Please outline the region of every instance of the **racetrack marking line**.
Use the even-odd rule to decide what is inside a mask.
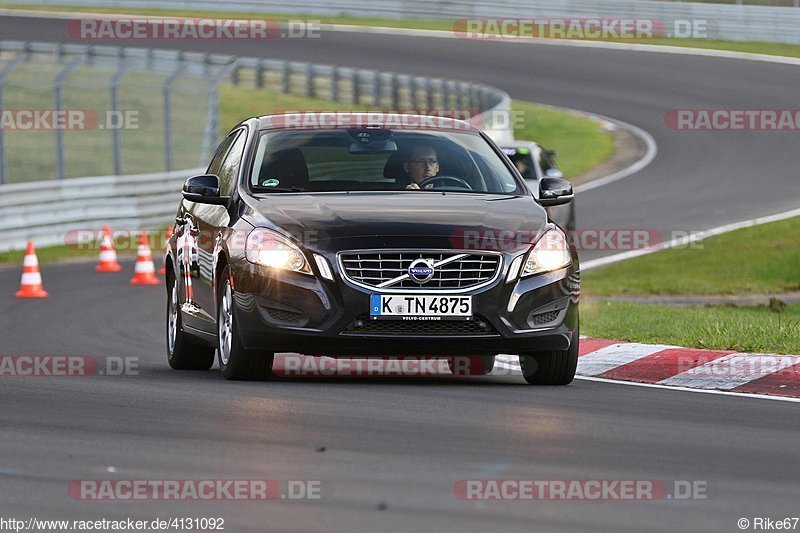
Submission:
[[[587,375],[591,376],[598,375],[618,367],[646,357],[657,352],[674,347],[666,345],[653,345],[634,343],[625,343],[621,344],[614,344],[581,356],[578,361],[578,372],[582,375]]]
[[[604,383],[632,386],[654,388],[666,390],[722,395],[743,398],[751,398],[800,403],[800,398],[759,394],[733,392],[724,390],[702,389],[698,389],[681,386],[671,386],[659,384],[633,382],[629,381],[621,381],[598,377],[586,376],[576,376],[574,379],[586,381],[594,381]]]
[[[659,382],[664,385],[675,385],[696,388],[730,390],[765,376],[776,373],[800,363],[800,356],[787,356],[734,353],[688,370]]]
[[[682,348],[609,341],[602,339],[587,338],[581,344],[592,343],[591,352],[579,358],[576,378],[633,385],[646,385],[672,389],[754,396],[769,399],[800,400],[800,356],[738,353],[729,351]],[[520,368],[517,355],[496,355],[496,368],[519,372]]]
[[[773,394],[785,397],[800,397],[800,355],[782,355],[739,353],[731,351],[670,347],[660,350],[658,345],[648,345],[636,343],[614,343],[602,348],[603,343],[615,342],[590,338],[582,342],[592,351],[578,359],[577,373],[583,376],[632,382],[643,382],[671,387],[681,387],[693,389],[724,390],[738,393]],[[602,372],[585,363],[598,356],[594,354],[598,354],[609,363]],[[613,353],[620,352],[650,353],[643,357]],[[614,364],[615,357],[618,361],[631,360],[626,363]]]
[[[654,246],[625,252],[587,261],[581,264],[581,270],[584,271],[640,256],[651,254],[659,251],[700,241],[710,237],[744,228],[775,222],[795,217],[800,216],[800,209],[794,209],[785,212],[728,224],[664,242]]]
[[[495,356],[495,362],[496,364],[500,363],[504,368],[509,368],[519,370],[520,366],[519,360],[518,356],[514,355],[503,354]]]
[[[646,150],[644,156],[629,166],[606,176],[592,180],[587,183],[574,187],[575,194],[585,192],[617,181],[637,173],[649,165],[656,157],[658,153],[657,143],[651,134],[644,130],[629,123],[608,117],[591,113],[580,111],[584,114],[597,117],[614,124],[622,129],[626,129],[632,134],[642,139],[646,146]]]
[[[671,391],[721,395],[742,398],[751,398],[787,402],[800,403],[800,398],[781,396],[776,396],[753,393],[734,392],[723,390],[701,389],[696,389],[683,386],[671,386],[659,384],[624,381],[592,376],[586,376],[576,375],[574,379],[582,381],[588,381],[619,385],[630,386],[653,388]],[[519,371],[519,367],[497,360],[496,365],[509,370],[515,371]]]
[[[601,120],[611,124],[617,128],[626,130],[632,135],[641,139],[645,146],[645,154],[639,159],[628,166],[608,175],[594,179],[586,183],[574,187],[575,194],[588,191],[606,185],[637,173],[649,165],[656,157],[658,153],[658,146],[653,136],[645,130],[624,121],[595,113],[572,108],[537,103],[537,105],[572,114],[585,118]]]
[[[512,364],[501,361],[496,360],[495,365],[495,367],[499,367],[510,370],[518,372],[520,372],[520,366],[517,364]]]

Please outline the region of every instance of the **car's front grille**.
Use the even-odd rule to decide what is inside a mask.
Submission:
[[[372,320],[368,315],[363,315],[352,322],[342,333],[347,334],[355,334],[389,336],[435,336],[439,335],[446,336],[458,335],[473,336],[488,336],[497,335],[496,331],[489,322],[478,317],[469,320],[453,321],[442,320],[436,321]]]
[[[344,276],[352,282],[370,288],[395,290],[399,289],[422,290],[449,290],[468,289],[487,284],[495,278],[501,268],[501,255],[493,253],[482,252],[430,251],[388,251],[344,252],[339,256]],[[419,259],[427,259],[434,268],[433,277],[424,283],[419,283],[408,277],[410,264]]]

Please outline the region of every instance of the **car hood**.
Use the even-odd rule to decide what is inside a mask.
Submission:
[[[512,243],[529,243],[548,227],[547,213],[532,197],[487,194],[404,192],[322,193],[311,194],[278,193],[245,197],[247,207],[241,217],[256,227],[268,227],[289,235],[310,248],[331,248],[342,249],[395,247],[458,248],[476,249],[496,247],[501,240],[506,248]]]

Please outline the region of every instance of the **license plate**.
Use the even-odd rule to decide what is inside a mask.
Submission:
[[[426,295],[382,295],[372,294],[370,300],[370,315],[372,319],[415,320],[440,320],[444,318],[451,320],[466,320],[472,318],[472,296]]]

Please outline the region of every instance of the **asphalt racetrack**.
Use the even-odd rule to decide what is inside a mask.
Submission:
[[[49,300],[19,301],[10,297],[19,285],[18,269],[0,270],[0,334],[3,355],[82,355],[97,358],[134,358],[138,369],[134,375],[57,378],[5,378],[0,381],[0,503],[4,516],[62,519],[224,517],[228,531],[423,531],[738,531],[738,519],[797,517],[800,452],[797,447],[798,409],[794,403],[619,385],[578,380],[566,388],[526,387],[520,375],[505,373],[484,378],[288,378],[266,383],[225,382],[217,372],[170,371],[163,349],[165,292],[162,287],[129,287],[130,261],[121,275],[95,275],[87,263],[48,266],[42,271]],[[324,31],[317,41],[135,43],[255,56],[284,57],[480,81],[500,86],[514,97],[601,113],[642,127],[656,138],[660,155],[644,172],[578,196],[579,227],[698,230],[796,208],[799,155],[796,133],[676,132],[664,127],[663,114],[676,108],[795,108],[800,69],[792,66],[688,56],[554,46],[515,45]],[[73,500],[67,489],[72,479],[243,479],[320,480],[323,498],[317,501],[225,502],[102,502]],[[672,490],[674,480],[696,482],[705,487],[704,498],[649,501],[463,501],[454,494],[455,482],[468,479],[613,480],[657,480]],[[7,39],[68,40],[63,20],[0,18],[0,35]]]
[[[166,366],[162,336],[165,293],[160,287],[129,287],[123,274],[99,277],[85,264],[48,266],[45,279],[52,296],[46,301],[1,300],[3,346],[16,354],[68,354],[137,359],[138,375],[124,376],[6,378],[2,379],[0,505],[11,516],[62,519],[117,518],[224,517],[231,531],[517,530],[522,531],[733,531],[739,517],[791,515],[796,512],[800,452],[796,446],[797,408],[794,403],[643,388],[578,380],[568,387],[540,388],[526,386],[520,376],[383,378],[290,378],[264,383],[226,382],[216,372],[176,372]],[[218,479],[320,480],[326,500],[318,501],[226,502],[127,502],[75,501],[66,493],[69,481],[85,479]],[[706,499],[682,501],[464,501],[454,497],[454,483],[464,479],[628,479],[706,482]],[[7,295],[18,282],[17,271],[0,271],[0,286]]]

